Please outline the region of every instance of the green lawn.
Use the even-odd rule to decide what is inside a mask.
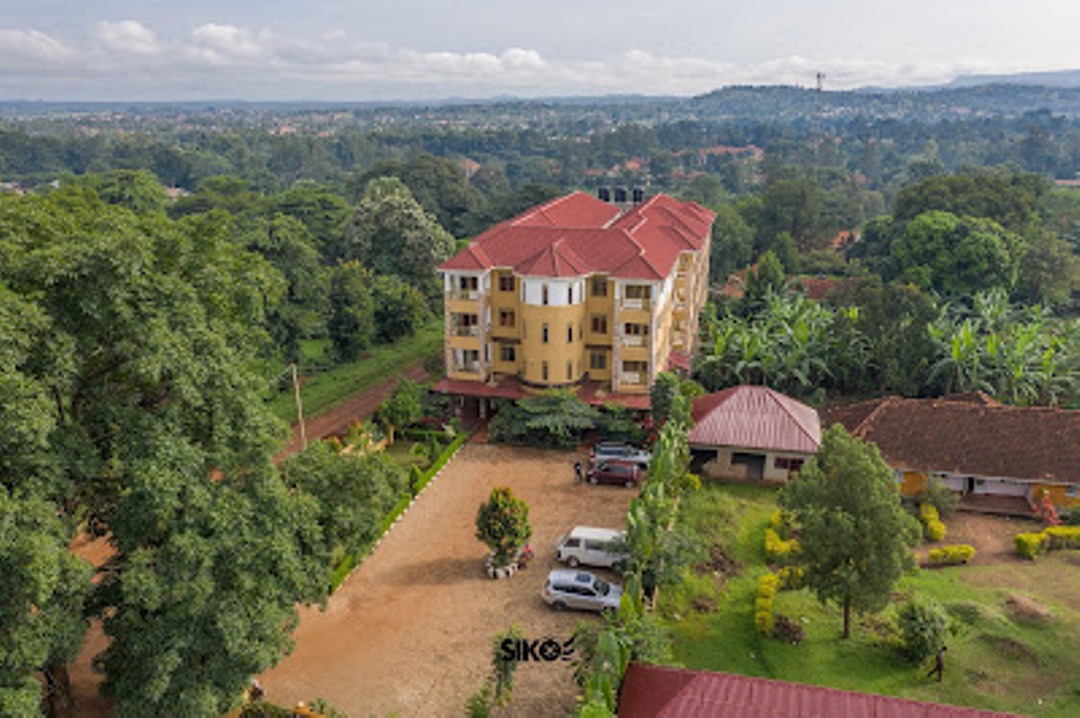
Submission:
[[[778,593],[774,613],[800,620],[808,638],[797,647],[757,635],[753,627],[753,600],[758,576],[766,570],[760,536],[775,502],[773,494],[753,487],[710,484],[687,500],[683,520],[709,525],[709,513],[726,525],[712,531],[742,564],[739,574],[727,580],[714,613],[687,615],[669,623],[675,635],[675,660],[686,666],[907,697],[913,699],[1046,716],[1080,715],[1080,576],[1078,552],[1058,551],[1033,562],[1011,561],[995,565],[923,570],[905,579],[897,589],[897,600],[916,592],[934,597],[953,614],[958,633],[950,638],[944,682],[939,684],[924,677],[928,666],[910,666],[888,646],[888,613],[864,618],[854,626],[851,640],[840,639],[842,619],[839,609],[821,604],[806,591]],[[1046,619],[1030,619],[1010,613],[1005,600],[1014,595],[1030,599],[1048,612]]]
[[[301,393],[305,418],[313,418],[332,409],[352,395],[397,375],[406,367],[416,362],[438,354],[443,344],[443,325],[440,319],[426,325],[413,336],[393,344],[375,347],[355,362],[339,365],[304,378],[301,388]],[[269,401],[270,408],[276,416],[291,424],[295,422],[295,405],[291,384],[283,381],[282,388]],[[315,366],[325,362],[325,340],[309,340],[302,343],[303,358]]]

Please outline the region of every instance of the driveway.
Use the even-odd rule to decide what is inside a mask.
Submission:
[[[461,715],[466,698],[479,688],[489,672],[494,633],[518,623],[530,639],[568,639],[579,620],[594,620],[589,614],[553,612],[538,596],[547,571],[560,565],[554,561],[554,542],[575,524],[624,528],[627,505],[636,492],[618,487],[597,487],[574,483],[572,465],[578,454],[469,443],[452,460],[372,554],[333,595],[326,610],[303,609],[294,652],[275,668],[259,677],[271,700],[286,706],[320,697],[350,715]],[[491,581],[482,570],[487,548],[474,537],[476,510],[495,486],[507,485],[529,504],[536,558],[526,570],[507,580]],[[576,691],[569,662],[520,663],[511,710],[514,715],[564,716],[573,708]]]

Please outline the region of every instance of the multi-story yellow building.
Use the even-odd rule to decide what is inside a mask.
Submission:
[[[702,206],[660,194],[636,205],[614,204],[577,191],[534,208],[477,236],[467,247],[438,268],[444,277],[447,375],[435,389],[468,398],[521,398],[531,389],[578,386],[580,396],[591,401],[618,401],[637,408],[648,408],[648,389],[656,373],[672,367],[686,368],[695,345],[699,312],[706,299],[710,234],[715,214]]]

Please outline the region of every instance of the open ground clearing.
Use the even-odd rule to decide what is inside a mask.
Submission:
[[[594,487],[573,482],[572,463],[579,454],[468,443],[375,550],[332,597],[326,612],[313,608],[302,611],[295,652],[260,678],[271,699],[283,705],[321,697],[351,715],[456,715],[488,674],[494,633],[518,623],[529,638],[568,638],[579,620],[591,620],[586,614],[554,613],[538,596],[545,574],[555,566],[553,547],[560,535],[575,525],[622,527],[632,491],[614,487]],[[492,581],[482,571],[486,549],[474,536],[475,511],[493,487],[505,484],[529,504],[536,559],[526,570],[508,580]],[[517,672],[513,713],[534,716],[565,716],[573,706],[576,692],[569,663],[522,664]]]

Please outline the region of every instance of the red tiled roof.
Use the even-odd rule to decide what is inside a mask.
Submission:
[[[938,471],[978,476],[1051,481],[1080,484],[1080,411],[1035,407],[1003,406],[985,395],[956,395],[942,399],[909,399],[890,397],[830,409],[825,412],[826,424],[840,423],[854,435],[877,444],[887,462],[894,467],[925,471]]]
[[[680,369],[686,371],[690,371],[692,367],[692,358],[687,354],[680,351],[674,350],[669,353],[668,362],[669,369]]]
[[[737,716],[741,718],[991,718],[1011,715],[966,707],[945,705],[874,694],[861,693],[817,686],[715,672],[635,664],[630,665],[621,687],[618,716],[622,718],[711,718],[717,716]]]
[[[729,446],[809,453],[815,453],[820,445],[821,434],[817,411],[767,387],[743,385],[696,398],[692,407],[693,428],[688,437],[690,444],[713,446]]]
[[[680,252],[701,249],[716,214],[693,202],[680,202],[662,193],[623,213],[618,207],[581,192],[575,192],[534,208],[511,220],[496,225],[475,238],[469,246],[441,265],[442,270],[480,271],[497,267],[511,268],[520,274],[536,276],[582,276],[597,272],[623,278],[658,280],[668,276]]]

